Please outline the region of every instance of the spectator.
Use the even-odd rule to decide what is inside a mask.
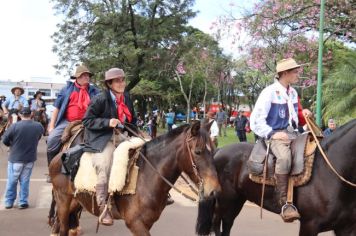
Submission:
[[[138,116],[136,124],[139,129],[142,130],[144,125],[144,122],[142,118],[140,117],[142,116]]]
[[[327,137],[331,135],[334,131],[336,128],[336,124],[333,119],[329,119],[328,122],[328,128],[325,129],[323,133],[324,136]]]
[[[20,116],[22,120],[12,125],[5,133],[3,137],[3,142],[5,145],[10,147],[10,151],[8,161],[8,179],[5,194],[5,208],[8,209],[12,208],[17,195],[17,183],[20,183],[18,206],[19,209],[25,209],[29,207],[28,200],[30,179],[33,167],[37,157],[37,149],[38,143],[44,131],[43,126],[39,123],[31,120],[31,110],[27,107],[20,110]]]
[[[245,142],[247,141],[246,132],[246,128],[248,124],[248,119],[243,115],[243,111],[241,109],[238,113],[238,115],[235,119],[234,123],[236,134],[238,137],[240,142]]]
[[[217,112],[216,117],[217,124],[219,129],[219,134],[220,138],[222,135],[221,132],[223,128],[224,136],[224,137],[228,136],[226,134],[226,120],[227,116],[225,112],[222,108],[219,108],[219,112]]]
[[[215,116],[213,112],[209,112],[207,113],[208,123],[213,122],[210,129],[210,137],[212,142],[214,143],[215,147],[218,147],[218,142],[217,137],[219,133],[219,129],[217,123],[214,118]]]
[[[170,107],[168,114],[167,112],[166,117],[166,122],[168,127],[168,131],[169,133],[172,129],[172,127],[174,123],[175,114]]]

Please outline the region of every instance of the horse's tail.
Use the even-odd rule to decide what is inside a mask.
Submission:
[[[56,210],[55,212],[56,202],[54,196],[54,192],[52,189],[52,199],[50,208],[49,212],[48,221],[49,226],[53,227],[54,224],[56,219],[55,220]]]
[[[207,198],[199,201],[198,212],[198,214],[196,226],[196,233],[199,235],[209,235],[212,230],[212,226],[215,209],[216,198],[212,196],[212,197]]]

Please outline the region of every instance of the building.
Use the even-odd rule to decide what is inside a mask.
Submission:
[[[7,97],[11,95],[11,89],[16,86],[20,86],[20,87],[24,88],[24,95],[27,99],[31,99],[35,93],[35,92],[39,90],[44,93],[43,98],[47,101],[53,101],[58,95],[60,91],[65,85],[64,83],[56,83],[41,81],[44,78],[31,78],[30,82],[20,81],[16,82],[12,81],[6,81],[4,80],[0,81],[0,95],[4,95]],[[46,80],[50,82],[50,79]]]

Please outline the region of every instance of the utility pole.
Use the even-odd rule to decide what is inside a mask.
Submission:
[[[325,0],[321,0],[320,5],[320,15],[319,34],[319,40],[318,59],[318,66],[317,85],[317,92],[316,111],[316,121],[319,126],[321,126],[321,109],[322,103],[321,105],[322,93],[322,74],[323,46],[323,36],[324,20],[324,16]]]

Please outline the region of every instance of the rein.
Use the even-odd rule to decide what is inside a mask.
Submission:
[[[338,173],[338,172],[333,166],[325,153],[322,148],[316,134],[315,135],[315,130],[312,128],[316,126],[315,124],[309,117],[305,116],[305,119],[310,130],[317,145],[322,155],[322,156],[329,167],[336,175],[340,180],[353,187],[356,187],[356,184],[351,182],[347,180],[342,176]]]
[[[190,196],[183,191],[174,186],[174,184],[173,184],[158,171],[148,159],[141,151],[139,151],[139,155],[141,156],[154,172],[156,172],[163,181],[173,189],[179,193],[186,198],[194,202],[197,202],[197,199]],[[126,122],[125,121],[126,124],[124,126],[126,129],[136,136],[140,138],[146,142],[146,141],[140,134],[136,133],[133,129],[129,128]],[[197,172],[197,168],[195,163],[193,161],[191,153],[188,146],[187,145],[189,155],[192,162],[193,170]],[[198,174],[197,176],[200,181],[199,184],[203,183],[202,182],[201,179]],[[190,140],[186,140],[187,144],[188,145],[188,144]]]

